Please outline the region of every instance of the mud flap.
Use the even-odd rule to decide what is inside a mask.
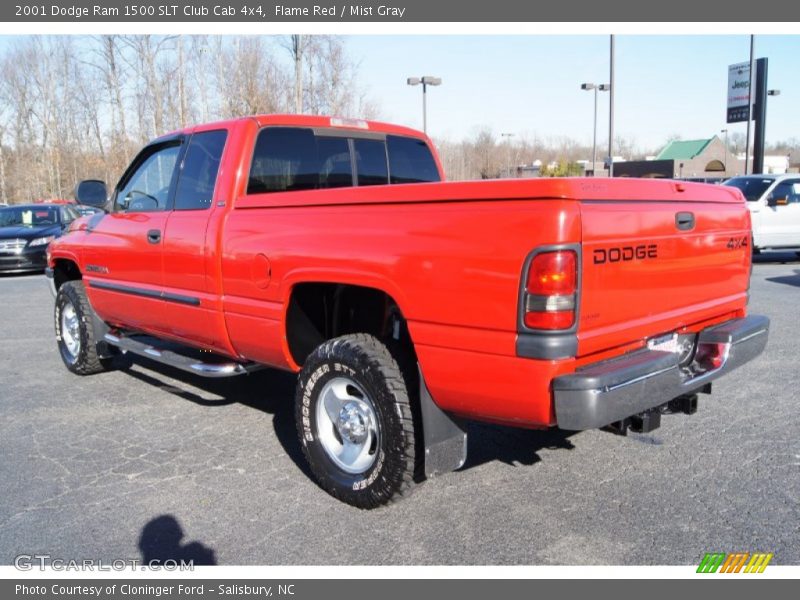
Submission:
[[[421,412],[425,449],[424,465],[426,477],[432,477],[456,470],[464,465],[467,455],[467,439],[466,424],[463,420],[448,414],[440,409],[434,402],[427,387],[421,370],[418,365],[419,372]]]

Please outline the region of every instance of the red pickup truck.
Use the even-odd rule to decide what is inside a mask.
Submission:
[[[530,428],[652,430],[664,413],[696,411],[698,393],[711,391],[711,381],[757,356],[767,343],[769,320],[747,314],[751,253],[751,221],[742,196],[736,189],[670,181],[587,179],[510,180],[444,183],[440,163],[429,139],[418,131],[380,123],[322,117],[269,115],[196,126],[156,139],[138,154],[111,193],[107,212],[79,219],[49,248],[48,273],[54,292],[57,347],[69,371],[82,375],[103,371],[117,352],[132,352],[205,377],[237,376],[265,366],[299,372],[295,401],[298,434],[306,458],[321,487],[339,499],[366,509],[400,497],[426,476],[459,468],[466,458],[465,418]],[[79,203],[105,206],[108,196],[104,183],[87,179],[75,188]]]

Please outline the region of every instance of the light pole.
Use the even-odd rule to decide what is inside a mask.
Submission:
[[[436,86],[441,85],[442,79],[437,77],[429,76],[422,76],[421,78],[417,77],[411,77],[407,78],[407,84],[413,86],[422,84],[423,98],[423,130],[427,135],[427,125],[426,100],[427,86]]]
[[[581,85],[581,89],[587,91],[594,91],[594,107],[593,130],[592,170],[592,176],[595,177],[596,161],[596,150],[597,146],[596,142],[597,136],[597,91],[610,91],[610,84],[603,84],[585,83]]]
[[[755,105],[757,123],[756,121],[754,140],[754,161],[752,173],[761,173],[765,172],[764,166],[767,113],[768,102],[769,96],[776,96],[780,95],[780,90],[774,89],[766,89],[767,69],[767,59],[758,59],[759,66],[757,76],[756,107]]]
[[[507,156],[507,169],[508,177],[511,178],[511,150],[510,143],[511,137],[513,137],[515,133],[501,133],[501,138],[506,138]]]
[[[614,129],[614,106],[615,84],[615,37],[612,33],[610,36],[610,53],[609,86],[610,95],[609,98],[609,155],[608,176],[613,178],[613,157]]]
[[[727,175],[728,166],[727,162],[728,158],[728,129],[721,129],[720,133],[724,133],[725,137],[724,146],[725,144],[724,173],[725,178]]]
[[[751,124],[753,119],[754,107],[754,94],[756,70],[755,62],[754,35],[750,35],[750,65],[748,91],[748,105],[747,118],[746,141],[744,173],[746,175],[750,172],[749,167],[751,135]]]

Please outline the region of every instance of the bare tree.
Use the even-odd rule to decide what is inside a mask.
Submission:
[[[286,111],[288,107],[288,77],[280,69],[273,56],[266,50],[264,42],[261,37],[235,38],[229,46],[222,49],[218,63],[217,81],[221,98],[221,110],[224,117],[246,114],[255,114]]]
[[[6,127],[1,120],[0,123],[0,202],[4,203],[8,203],[8,198],[6,182],[6,155],[4,148],[6,133]]]
[[[291,56],[294,66],[294,111],[299,114],[303,113],[303,61],[306,47],[308,44],[308,37],[297,34],[295,35],[290,35],[288,42],[285,46],[288,50]]]

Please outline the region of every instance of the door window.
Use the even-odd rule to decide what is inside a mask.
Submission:
[[[800,203],[800,179],[793,179],[791,180],[785,180],[781,182],[775,187],[771,193],[771,197],[773,200],[786,199],[788,204]]]
[[[197,133],[193,135],[187,149],[183,162],[176,190],[174,206],[176,210],[200,210],[210,208],[212,201],[217,177],[228,131],[222,130]]]
[[[130,212],[161,211],[166,210],[170,188],[180,148],[180,142],[174,142],[169,145],[157,147],[150,151],[146,150],[138,159],[138,165],[135,169],[121,184],[116,200],[118,210]]]

